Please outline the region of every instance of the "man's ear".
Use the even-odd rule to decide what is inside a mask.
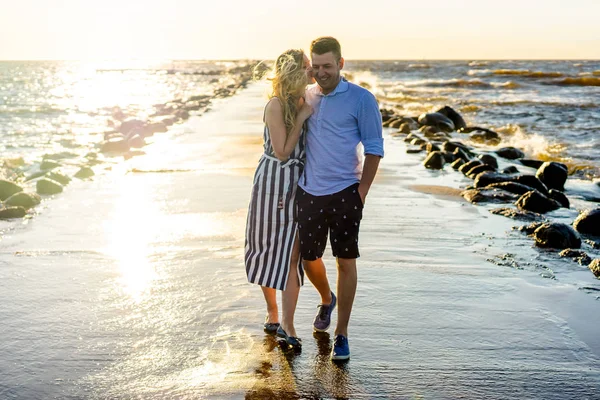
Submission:
[[[340,70],[343,69],[344,65],[344,59],[345,58],[341,57],[339,63],[339,68]]]

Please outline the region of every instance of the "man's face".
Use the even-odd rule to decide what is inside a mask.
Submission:
[[[338,83],[340,78],[340,72],[343,67],[344,61],[342,57],[338,63],[332,51],[321,55],[313,53],[311,54],[312,62],[312,74],[324,93],[326,94],[334,90]]]

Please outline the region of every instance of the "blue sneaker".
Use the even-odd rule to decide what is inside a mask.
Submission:
[[[331,323],[331,316],[336,306],[337,301],[336,296],[331,292],[332,300],[329,305],[325,305],[321,304],[317,306],[318,312],[315,318],[313,323],[314,331],[318,332],[322,332],[326,331],[329,327]]]
[[[340,361],[343,360],[348,360],[350,357],[350,351],[347,337],[340,334],[335,336],[333,347],[331,354],[331,359]]]

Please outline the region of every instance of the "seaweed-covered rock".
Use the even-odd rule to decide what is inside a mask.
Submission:
[[[25,209],[29,209],[39,204],[40,204],[41,200],[40,196],[34,193],[19,192],[6,199],[5,205],[13,207],[22,207]]]
[[[574,228],[580,233],[589,235],[600,236],[600,208],[583,211],[575,220],[573,223]]]
[[[89,178],[95,175],[94,171],[89,167],[83,167],[74,175],[76,178],[83,179]]]
[[[514,194],[497,189],[473,189],[469,190],[465,190],[460,194],[468,201],[475,204],[478,203],[498,203],[513,202],[518,197]]]
[[[25,208],[19,206],[16,206],[12,207],[0,208],[0,219],[4,219],[21,218],[25,216],[26,212]]]
[[[23,189],[18,185],[10,181],[6,180],[0,179],[0,201],[4,201],[5,200],[16,193],[21,192]]]
[[[512,160],[523,158],[525,157],[525,154],[520,150],[514,147],[504,147],[495,151],[500,157],[501,157]]]
[[[443,154],[441,152],[437,151],[432,151],[434,152],[429,153],[427,157],[423,163],[424,166],[429,169],[442,169],[445,163],[445,159]]]
[[[580,265],[584,265],[586,266],[593,260],[583,251],[579,250],[575,250],[568,248],[569,249],[562,250],[559,254],[560,257],[567,258],[571,258],[578,262]]]
[[[561,223],[544,223],[534,231],[533,235],[536,241],[536,245],[540,247],[548,248],[565,249],[569,248],[573,249],[577,249],[581,247],[581,240],[579,236],[571,226]]]
[[[564,190],[564,185],[567,179],[568,175],[568,169],[566,165],[561,163],[555,162],[546,162],[541,165],[536,173],[536,177],[541,181],[550,189],[554,189],[562,191]]]
[[[600,259],[594,259],[589,265],[588,267],[596,277],[600,279]]]
[[[519,231],[529,235],[533,234],[540,226],[544,224],[544,222],[535,221],[527,225],[522,226],[516,229],[520,230]]]
[[[528,221],[539,221],[543,219],[542,215],[533,212],[521,210],[516,209],[507,207],[502,207],[504,208],[499,208],[490,210],[491,214],[500,215],[517,220]]]
[[[51,195],[60,193],[64,190],[61,184],[48,178],[44,178],[36,182],[36,189],[38,194],[43,195]]]
[[[550,199],[534,189],[524,194],[519,198],[515,204],[519,209],[529,211],[540,213],[544,213],[552,211],[560,208],[560,204],[554,200]]]

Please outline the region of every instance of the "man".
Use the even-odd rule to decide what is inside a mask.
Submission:
[[[339,42],[331,37],[319,37],[311,43],[312,73],[318,84],[306,91],[306,101],[314,108],[308,123],[306,167],[299,183],[300,188],[296,198],[301,252],[306,274],[321,295],[321,303],[313,324],[315,331],[326,331],[329,327],[333,310],[338,306],[338,317],[333,348],[331,356],[333,360],[346,360],[350,358],[348,339],[348,325],[357,286],[356,260],[359,256],[358,236],[363,207],[370,187],[376,174],[380,159],[383,155],[382,120],[375,97],[365,89],[346,81],[340,73],[344,65]],[[333,256],[337,259],[337,298],[331,291],[322,258],[329,233]],[[359,142],[364,146],[364,167],[358,149]]]

